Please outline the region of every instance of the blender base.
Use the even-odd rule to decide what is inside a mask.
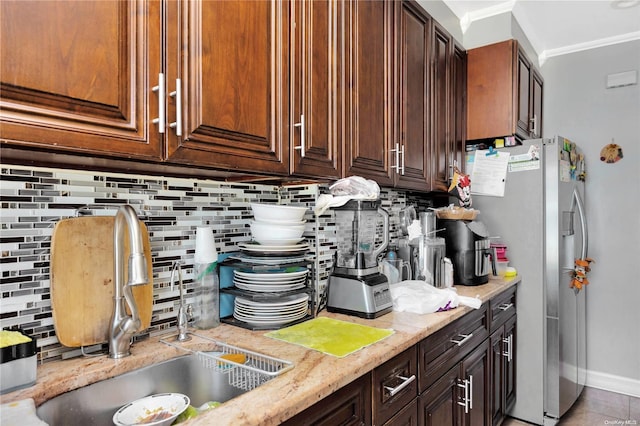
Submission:
[[[341,313],[368,319],[376,318],[392,311],[393,306],[388,282],[386,276],[379,273],[376,273],[360,277],[347,275],[333,274],[329,277],[327,308],[327,312],[337,313]]]

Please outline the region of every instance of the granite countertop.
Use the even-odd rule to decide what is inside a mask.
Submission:
[[[225,324],[209,330],[196,333],[225,343],[293,362],[294,368],[251,391],[237,397],[208,412],[204,413],[184,424],[195,425],[208,425],[213,421],[220,425],[277,425],[390,359],[473,309],[462,305],[450,311],[421,315],[395,311],[371,320],[344,315],[323,312],[319,315],[375,327],[392,329],[396,332],[383,340],[342,358],[338,358],[296,345],[265,337],[266,331],[252,331]],[[132,346],[132,356],[116,360],[104,356],[79,358],[51,362],[38,366],[36,384],[31,387],[0,396],[0,404],[32,397],[37,406],[62,393],[142,367],[186,354],[183,350],[161,343],[161,339],[171,340],[171,334],[153,337]],[[519,282],[519,277],[505,279],[492,277],[488,284],[472,287],[456,286],[458,293],[463,296],[478,297],[484,302]],[[193,344],[198,344],[195,337]]]

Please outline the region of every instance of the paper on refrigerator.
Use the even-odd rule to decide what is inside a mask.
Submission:
[[[503,197],[505,188],[507,169],[510,156],[509,152],[501,151],[476,150],[471,176],[471,194],[496,196]]]

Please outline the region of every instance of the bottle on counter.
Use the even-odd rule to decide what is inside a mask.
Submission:
[[[196,245],[194,263],[195,300],[194,319],[194,327],[201,329],[208,329],[220,325],[219,299],[219,280],[217,264],[218,259],[218,255],[214,239],[213,228],[209,227],[198,227],[196,231]]]

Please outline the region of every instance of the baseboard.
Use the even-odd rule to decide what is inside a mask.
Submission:
[[[586,386],[636,397],[640,397],[640,380],[637,380],[595,371],[587,371],[586,380]]]

